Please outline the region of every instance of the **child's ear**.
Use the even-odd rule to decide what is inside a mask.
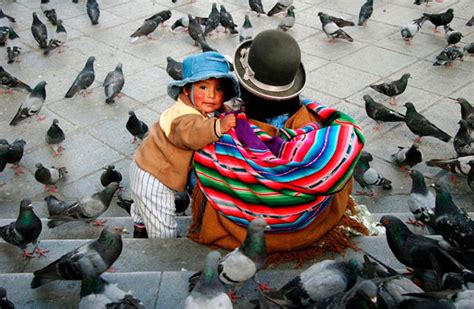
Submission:
[[[190,91],[190,87],[192,87],[192,84],[186,84],[182,89],[183,94],[187,96],[189,96]]]

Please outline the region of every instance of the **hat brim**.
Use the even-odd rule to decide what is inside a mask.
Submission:
[[[269,90],[263,89],[255,84],[251,80],[247,80],[243,78],[245,71],[240,61],[241,55],[241,50],[244,48],[249,48],[253,40],[252,39],[243,42],[237,47],[234,53],[233,62],[234,70],[239,81],[241,85],[247,90],[255,95],[265,99],[280,101],[289,99],[293,98],[302,92],[305,86],[306,82],[306,75],[304,67],[301,62],[300,65],[295,76],[293,86],[286,90],[278,92]]]

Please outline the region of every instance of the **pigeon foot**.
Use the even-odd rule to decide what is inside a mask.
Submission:
[[[38,122],[42,121],[46,119],[46,117],[44,116],[37,115],[36,118]]]
[[[107,221],[108,220],[96,220],[94,224],[92,225],[97,226],[104,226]]]
[[[114,273],[118,271],[118,269],[116,267],[112,266],[110,267],[105,271],[107,272]]]
[[[393,97],[390,99],[390,103],[389,104],[393,106],[397,106],[397,103],[395,97]]]
[[[45,185],[44,188],[44,192],[53,193],[57,193],[57,187],[53,185]]]
[[[15,175],[24,174],[24,171],[22,167],[18,164],[12,164],[11,168],[13,168],[15,173]]]
[[[32,253],[34,254],[35,252],[38,256],[39,257],[46,256],[46,252],[47,253],[50,251],[47,249],[42,249],[37,246]]]
[[[457,176],[453,175],[450,177],[450,179],[451,183],[455,185],[459,182],[458,181]]]
[[[25,259],[29,258],[33,258],[34,257],[33,254],[35,252],[27,252],[26,249],[23,253],[23,258]]]
[[[237,295],[231,288],[228,293],[228,295],[232,303],[233,303],[238,299],[242,297],[238,295]]]
[[[408,224],[412,224],[410,225],[418,226],[422,228],[425,228],[425,224],[420,221],[419,220],[410,218],[408,221],[405,222]]]
[[[273,291],[275,289],[273,288],[269,285],[270,284],[260,282],[258,285],[258,290],[262,291],[263,292]]]

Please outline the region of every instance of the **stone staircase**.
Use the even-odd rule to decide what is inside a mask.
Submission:
[[[134,294],[143,301],[147,308],[180,308],[187,294],[187,277],[201,268],[206,256],[210,249],[195,243],[185,237],[191,220],[190,216],[178,216],[178,239],[133,239],[133,222],[124,210],[116,206],[115,202],[103,216],[109,226],[121,227],[131,232],[124,235],[124,250],[114,265],[116,272],[108,272],[103,275],[106,279],[117,284],[123,290],[132,290]],[[58,281],[34,290],[29,287],[34,271],[43,267],[64,254],[99,236],[101,228],[78,222],[69,223],[51,230],[46,227],[47,208],[45,202],[37,200],[34,204],[35,213],[42,218],[44,224],[41,236],[41,247],[49,250],[48,256],[26,260],[21,258],[21,250],[0,240],[0,285],[5,287],[10,291],[9,298],[20,308],[76,308],[79,300],[80,281]],[[406,221],[411,215],[407,213],[406,201],[409,195],[380,196],[375,200],[365,197],[356,197],[359,204],[365,204],[373,214],[373,219],[378,220],[383,215],[389,213],[401,218]],[[403,269],[403,265],[398,262],[391,252],[386,242],[385,236],[376,236],[358,237],[356,240],[360,248],[372,254],[396,269]],[[289,263],[270,267],[260,273],[259,279],[276,287],[280,287],[302,270],[296,269],[294,264]],[[248,301],[256,297],[254,282],[249,282],[236,291],[242,296],[234,305],[238,308],[249,308]],[[17,217],[19,202],[8,202],[1,205],[0,226],[7,224]],[[454,195],[456,202],[473,212],[472,198],[469,194]],[[360,252],[348,250],[345,257],[360,256]],[[426,229],[411,227],[416,233],[427,234]]]

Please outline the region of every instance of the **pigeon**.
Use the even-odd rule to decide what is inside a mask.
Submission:
[[[411,74],[410,73],[406,73],[402,75],[402,77],[398,80],[396,80],[389,83],[385,83],[370,85],[368,86],[378,92],[390,97],[391,98],[390,103],[390,105],[396,105],[396,99],[395,97],[403,93],[406,89],[407,88],[408,80],[411,76]]]
[[[185,191],[181,192],[177,192],[175,196],[175,213],[177,214],[181,214],[185,215],[185,211],[186,211],[190,204],[190,199],[188,193]]]
[[[170,27],[173,32],[176,28],[182,27],[186,29],[186,31],[189,26],[189,20],[188,16],[183,16],[174,22],[172,26]],[[197,17],[196,15],[195,20],[201,25],[205,25],[207,21],[207,17]]]
[[[392,188],[391,181],[385,178],[376,171],[375,169],[371,168],[369,162],[373,160],[373,158],[371,154],[365,151],[362,151],[354,170],[354,176],[355,180],[359,183],[363,190],[356,193],[363,195],[375,196],[375,194],[372,190],[372,186],[381,186],[385,189],[388,190]],[[371,192],[366,194],[365,190],[367,187]]]
[[[433,159],[426,162],[427,165],[441,168],[450,172],[454,174],[467,176],[469,172],[470,168],[468,163],[472,160],[474,160],[474,155],[469,156],[461,157],[449,159]]]
[[[111,183],[101,191],[95,193],[91,196],[83,198],[78,202],[72,204],[60,214],[48,216],[48,227],[53,228],[68,222],[81,220],[89,222],[96,220],[95,225],[102,225],[106,222],[103,220],[100,221],[96,219],[105,212],[109,207],[114,194],[119,188],[119,184],[115,182]]]
[[[40,81],[34,88],[30,94],[26,98],[19,108],[13,119],[11,120],[10,125],[13,126],[17,125],[19,122],[25,119],[34,115],[38,115],[41,109],[46,98],[46,90],[45,88],[47,84],[46,81]]]
[[[12,17],[4,13],[2,9],[0,7],[0,26],[5,26],[9,27],[10,25],[10,23],[14,23],[16,22],[15,18]]]
[[[466,99],[462,98],[457,98],[456,101],[461,107],[461,115],[462,119],[466,121],[471,129],[474,129],[474,106],[471,105]]]
[[[6,242],[16,246],[24,250],[23,257],[32,257],[36,253],[40,256],[44,256],[47,251],[39,248],[39,243],[38,239],[42,230],[42,224],[40,218],[34,213],[31,199],[25,198],[20,201],[20,209],[18,217],[16,221],[0,228],[0,235]],[[27,246],[31,243],[36,245],[32,252],[27,252]]]
[[[32,34],[34,38],[39,45],[41,49],[43,49],[47,48],[48,43],[47,39],[48,39],[47,29],[45,25],[41,22],[36,13],[37,12],[33,12],[32,14],[33,16],[33,20],[31,28]]]
[[[202,41],[200,42],[199,43],[200,47],[203,53],[204,52],[209,52],[211,51],[216,52],[220,52],[218,51],[214,48],[209,45],[206,41]],[[232,71],[232,66],[230,66],[230,70]]]
[[[472,160],[468,162],[468,164],[470,167],[470,169],[468,175],[468,184],[472,192],[473,190],[474,192],[474,160]]]
[[[129,113],[129,118],[126,124],[126,129],[133,135],[133,139],[132,143],[136,143],[137,139],[142,140],[148,133],[148,126],[142,121],[137,118],[134,112],[135,111],[130,110]]]
[[[24,145],[27,143],[22,139],[16,139],[13,143],[9,145],[6,154],[5,153],[5,158],[6,162],[12,164],[16,175],[24,173],[20,165],[20,162],[23,156],[24,152]]]
[[[272,16],[280,13],[286,10],[293,4],[293,0],[278,0],[277,2],[267,14],[267,16]]]
[[[54,153],[54,156],[59,156],[64,149],[64,148],[61,144],[65,139],[65,135],[63,130],[60,128],[58,119],[53,119],[53,121],[50,127],[47,131],[45,137],[46,143],[50,145],[51,145],[52,149]]]
[[[287,31],[294,26],[295,22],[295,19],[294,6],[290,6],[287,11],[287,12],[286,16],[282,19],[278,26],[278,29],[283,31]]]
[[[9,34],[10,28],[8,27],[0,27],[0,46],[6,46]]]
[[[444,142],[449,142],[452,137],[437,127],[433,124],[426,118],[422,115],[417,112],[414,106],[411,102],[408,102],[404,105],[407,109],[406,116],[406,124],[410,130],[412,132],[418,136],[417,140],[419,141],[423,136],[431,136],[439,139]]]
[[[211,11],[206,22],[205,27],[204,36],[207,36],[219,26],[220,22],[220,14],[217,8],[217,4],[213,2]]]
[[[355,285],[340,298],[336,298],[335,303],[341,306],[340,308],[376,308],[378,287],[373,280],[362,280]]]
[[[340,18],[326,14],[329,17],[330,21],[334,22],[337,26],[341,28],[344,27],[349,26],[353,26],[355,25],[354,22],[342,19],[343,18]]]
[[[406,308],[398,306],[406,299],[411,298],[405,294],[410,293],[420,293],[424,291],[413,282],[409,279],[400,275],[390,276],[390,277],[374,279],[373,281],[377,284],[377,308]]]
[[[460,127],[457,133],[454,138],[453,143],[454,148],[459,157],[465,156],[474,155],[474,145],[472,145],[473,141],[472,136],[472,131],[465,120],[461,120],[457,123],[461,126]]]
[[[474,42],[472,42],[468,44],[463,47],[463,51],[466,51],[464,52],[471,54],[469,55],[474,56]]]
[[[6,157],[9,149],[10,147],[9,143],[4,139],[0,139],[0,172],[3,172],[8,162]],[[3,184],[0,184],[0,188],[2,185]]]
[[[57,27],[53,37],[49,42],[47,47],[42,54],[47,55],[54,49],[59,47],[59,53],[62,53],[62,49],[67,40],[67,32],[63,24],[62,20],[57,20]]]
[[[95,79],[94,66],[95,57],[91,56],[88,59],[84,67],[81,72],[80,72],[67,92],[64,98],[70,98],[74,96],[78,91],[84,90],[87,92],[87,88],[92,85]]]
[[[436,226],[436,230],[442,235],[443,239],[447,241],[451,246],[468,250],[474,249],[474,223],[465,210],[460,208],[453,202],[452,197],[446,186],[447,185],[436,183],[434,187],[436,191],[436,198],[434,214],[434,221]]]
[[[440,291],[430,292],[408,293],[406,295],[414,298],[408,299],[401,303],[399,308],[437,308],[442,309],[465,308],[474,308],[474,291],[470,290],[442,290]]]
[[[371,16],[373,12],[373,0],[367,0],[362,6],[359,13],[358,25],[361,26],[367,26],[367,22],[368,20]]]
[[[58,215],[64,212],[69,206],[67,203],[59,199],[53,195],[49,195],[43,199],[46,201],[49,215],[51,216]]]
[[[454,17],[453,11],[455,11],[451,8],[449,8],[446,12],[439,14],[435,14],[423,13],[423,17],[424,16],[435,26],[434,31],[434,32],[438,32],[437,27],[442,26],[449,25],[453,19]]]
[[[251,11],[252,11],[256,12],[258,17],[261,15],[259,14],[266,14],[264,11],[263,7],[262,2],[261,0],[249,0],[249,4]]]
[[[474,25],[474,15],[473,15],[470,20],[466,23],[467,27],[468,25],[469,27]]]
[[[19,89],[23,89],[28,91],[29,92],[33,91],[32,90],[30,86],[13,76],[11,74],[4,70],[2,66],[0,66],[0,85],[9,89],[14,89],[12,88]]]
[[[0,308],[5,309],[14,309],[15,307],[13,303],[7,298],[7,293],[5,289],[6,288],[0,287]]]
[[[115,102],[114,98],[119,95],[123,87],[125,82],[123,73],[122,68],[122,63],[118,63],[114,71],[109,72],[106,77],[103,84],[106,98],[105,102],[109,104]]]
[[[253,30],[252,25],[249,17],[246,13],[244,23],[241,28],[240,30],[239,37],[239,42],[241,42],[252,39],[253,33],[252,35]]]
[[[120,229],[109,230],[106,226],[102,231],[98,239],[83,245],[59,258],[45,267],[34,272],[34,277],[31,283],[31,288],[35,289],[43,285],[56,280],[82,280],[84,276],[82,270],[84,266],[90,265],[97,275],[101,274],[111,267],[111,266],[121,254],[122,250],[122,239]]]
[[[434,1],[432,0],[414,0],[416,1],[412,4],[419,5],[423,4],[421,3],[427,3],[424,5],[428,6],[428,3]]]
[[[362,266],[357,260],[353,259],[347,262],[331,260],[327,259],[319,262],[313,265],[291,280],[278,290],[274,291],[263,292],[264,297],[271,302],[276,304],[284,308],[302,308],[310,305],[314,305],[310,308],[328,308],[333,301],[340,298],[356,284],[358,276],[362,270]]]
[[[420,17],[422,18],[416,19],[415,19],[401,29],[401,35],[404,41],[408,44],[410,44],[414,37],[419,31],[423,25],[426,20],[425,16]]]
[[[122,176],[120,172],[116,170],[114,165],[109,165],[106,167],[102,169],[106,170],[101,174],[100,181],[103,186],[106,187],[111,183],[113,182],[120,183],[122,179]]]
[[[130,291],[126,292],[122,290],[115,284],[111,284],[105,280],[98,274],[96,272],[93,266],[89,263],[84,263],[79,265],[82,275],[82,281],[81,285],[79,309],[106,308],[140,308],[144,309],[145,307],[141,301],[133,296]]]
[[[436,60],[433,64],[433,66],[439,66],[444,65],[451,66],[454,61],[459,58],[462,62],[463,60],[464,53],[458,48],[453,46],[448,46],[438,55],[436,56]]]
[[[55,10],[50,3],[50,0],[41,0],[41,4],[40,7],[43,13],[46,17],[52,24],[56,26],[57,24],[57,15]]]
[[[87,0],[87,6],[86,4],[87,10],[87,14],[92,24],[92,25],[96,25],[99,23],[100,11],[99,5],[96,0]]]
[[[154,20],[158,20],[156,21],[160,24],[164,24],[163,23],[171,18],[172,14],[170,10],[164,10],[157,13],[146,19],[145,20],[145,21]]]
[[[224,5],[221,5],[220,8],[220,23],[225,29],[224,33],[225,31],[226,33],[228,28],[229,29],[231,34],[235,34],[239,33],[236,29],[237,25],[234,22],[232,15],[225,9]]]
[[[408,206],[410,211],[414,216],[416,220],[411,220],[407,223],[418,225],[427,224],[430,230],[430,232],[433,231],[434,224],[434,220],[435,196],[428,188],[425,183],[424,177],[420,171],[414,170],[410,170],[409,174],[412,180],[412,185],[410,195],[408,201]]]
[[[443,272],[456,271],[460,270],[442,251],[446,252],[460,263],[469,269],[473,269],[474,265],[473,254],[456,248],[445,248],[441,246],[441,241],[412,233],[404,223],[399,219],[391,215],[383,215],[379,222],[386,228],[386,237],[390,248],[397,260],[408,267],[415,268],[430,268],[432,264],[431,260],[434,258]]]
[[[212,251],[207,255],[205,265],[199,280],[190,294],[185,300],[184,307],[185,309],[204,308],[216,308],[229,309],[233,308],[231,300],[225,292],[224,285],[219,281],[218,270],[221,254],[217,251]]]
[[[419,145],[415,143],[413,143],[411,147],[406,147],[398,146],[398,150],[397,153],[392,154],[391,158],[392,158],[395,163],[399,166],[403,167],[408,166],[411,168],[418,164],[418,163],[422,162],[422,154],[420,150],[419,149]]]
[[[455,45],[459,42],[460,42],[463,37],[462,33],[457,31],[454,31],[450,26],[444,25],[446,26],[443,26],[445,33],[445,37],[448,45]]]
[[[183,75],[182,69],[183,71],[183,63],[175,60],[171,57],[168,56],[167,59],[167,64],[166,71],[171,78],[175,80],[182,80],[183,76],[182,73]]]
[[[204,32],[203,32],[200,24],[189,14],[188,13],[189,24],[188,28],[188,32],[190,36],[194,41],[196,46],[200,43],[206,41]]]
[[[339,38],[347,40],[350,42],[353,42],[353,38],[351,37],[345,32],[337,26],[335,22],[331,21],[330,16],[322,12],[319,12],[318,15],[320,19],[322,25],[322,29],[327,36],[332,39],[330,41],[334,40],[335,38]]]
[[[405,122],[405,116],[377,102],[369,95],[364,95],[363,98],[365,102],[365,108],[366,112],[369,117],[377,122],[377,126],[373,129],[377,129],[380,122]]]
[[[35,167],[37,168],[34,175],[35,179],[46,186],[44,188],[45,192],[55,192],[57,189],[55,185],[59,181],[64,178],[67,171],[66,167],[54,167],[48,168],[44,166],[40,163],[36,163]]]
[[[133,33],[129,36],[133,39],[130,41],[134,42],[138,40],[141,36],[145,36],[149,39],[153,39],[150,35],[151,33],[155,31],[159,24],[159,23],[158,19],[150,19],[152,20],[147,20]]]
[[[20,51],[21,53],[21,48],[17,46],[12,47],[8,46],[7,48],[7,52],[8,62],[6,62],[10,64],[16,62],[20,62],[19,57]]]

